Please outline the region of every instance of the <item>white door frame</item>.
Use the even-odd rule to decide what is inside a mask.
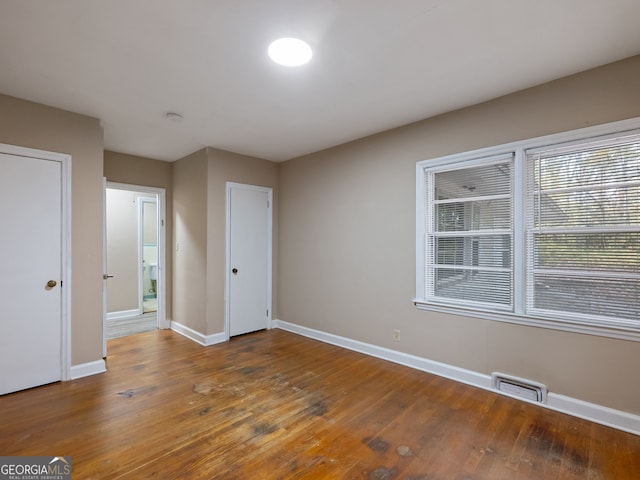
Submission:
[[[103,188],[102,192],[103,208],[103,245],[102,262],[103,270],[102,307],[103,333],[102,348],[102,356],[104,360],[107,356],[107,287],[106,282],[108,278],[107,275],[107,257],[106,253],[107,249],[107,221],[106,210],[107,198],[106,194],[107,190],[107,182],[106,177],[103,177]]]
[[[156,197],[137,197],[138,205],[138,286],[139,291],[138,300],[138,305],[139,315],[144,314],[144,297],[145,293],[144,288],[144,268],[143,264],[144,256],[144,224],[143,222],[144,216],[143,212],[145,203],[151,203],[156,204],[157,214],[157,235],[160,236],[160,232],[159,228],[161,223],[160,218],[159,212],[157,208],[157,202]],[[159,245],[158,247],[158,257],[159,255]]]
[[[0,153],[59,162],[61,166],[61,277],[61,337],[60,341],[61,347],[61,372],[62,380],[71,380],[71,300],[72,296],[71,271],[71,162],[71,155],[5,144],[0,144]]]
[[[158,328],[162,329],[166,329],[170,327],[169,323],[166,318],[166,208],[166,190],[162,188],[113,182],[107,181],[105,178],[104,182],[103,205],[103,230],[105,238],[103,249],[103,255],[104,275],[109,274],[106,270],[106,254],[107,250],[106,233],[106,190],[107,188],[152,194],[157,196],[158,226],[158,277],[157,286],[158,308],[157,312]],[[107,349],[107,311],[106,302],[107,281],[106,277],[103,281],[104,312],[103,313],[103,357],[106,357]]]
[[[272,226],[273,220],[273,188],[232,182],[226,182],[226,239],[225,266],[226,270],[225,279],[225,318],[224,337],[227,342],[230,338],[230,303],[231,263],[231,188],[238,188],[258,191],[267,193],[268,197],[267,240],[267,269],[268,273],[267,278],[267,307],[268,311],[267,320],[267,328],[272,329],[272,274],[273,230]]]

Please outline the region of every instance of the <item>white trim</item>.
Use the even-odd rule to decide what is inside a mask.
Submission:
[[[272,293],[273,271],[272,265],[273,245],[273,188],[267,187],[231,182],[226,182],[226,196],[225,245],[225,286],[224,290],[225,306],[224,332],[225,340],[230,340],[230,296],[231,270],[231,204],[230,197],[232,188],[252,190],[267,193],[268,198],[267,217],[267,284],[267,308],[268,314],[266,320],[266,328],[271,330],[273,324],[272,313]]]
[[[230,239],[231,233],[231,201],[230,201],[232,182],[226,182],[225,199],[225,268],[224,301],[224,333],[226,341],[230,339],[230,284],[231,280],[230,276],[231,264],[231,243]]]
[[[107,278],[104,277],[107,273],[107,224],[106,203],[107,179],[103,175],[102,182],[102,252],[102,270],[103,274],[102,291],[102,357],[106,359],[107,353],[107,322],[109,318],[107,310]]]
[[[73,380],[89,376],[106,372],[106,362],[102,359],[99,360],[72,366],[70,379]]]
[[[131,309],[129,310],[110,312],[106,313],[106,320],[108,321],[117,319],[126,318],[142,315],[138,309]]]
[[[485,374],[405,353],[354,340],[280,320],[273,320],[274,327],[320,341],[420,370],[469,385],[474,386],[536,405],[584,419],[640,436],[640,415],[633,414],[551,392],[547,393],[547,403],[530,402],[522,398],[506,394],[493,388],[491,375]]]
[[[613,134],[623,134],[640,128],[640,117],[614,122],[537,137],[478,149],[424,160],[417,162],[418,169],[443,165],[452,165],[458,162],[463,162],[470,160],[510,153],[520,148],[527,150],[548,147],[559,144]]]
[[[71,331],[72,327],[71,323],[72,301],[72,227],[72,157],[69,155],[64,155],[62,159],[62,230],[63,234],[62,245],[62,279],[63,283],[62,294],[62,340],[61,344],[62,356],[62,380],[67,380],[71,378],[71,362],[72,338]]]
[[[527,284],[526,273],[528,271],[526,249],[526,204],[524,196],[520,195],[515,195],[515,191],[526,191],[526,179],[525,156],[523,148],[515,151],[513,166],[514,166],[514,174],[512,180],[513,216],[513,275],[512,279],[513,283],[512,287],[514,295],[513,302],[513,307],[515,312],[525,311],[526,297],[526,288]]]
[[[583,401],[582,400],[555,393],[548,393],[546,406],[551,409],[587,420],[614,428],[640,436],[640,416],[603,406]]]
[[[157,264],[158,268],[158,278],[156,284],[156,294],[158,301],[157,311],[158,317],[158,329],[169,329],[171,323],[167,318],[166,298],[167,298],[166,292],[167,280],[166,273],[167,269],[166,260],[166,243],[167,239],[166,226],[166,191],[163,187],[156,190],[157,198],[158,228],[158,260]]]
[[[71,376],[71,335],[72,267],[72,249],[71,245],[72,239],[72,203],[71,199],[72,191],[71,171],[72,163],[71,155],[0,143],[0,153],[59,162],[61,166],[61,300],[61,339],[60,343],[61,349],[61,380],[69,380]]]
[[[158,224],[158,269],[157,294],[158,304],[157,311],[158,329],[167,329],[171,328],[171,323],[166,316],[166,228],[166,189],[159,187],[151,187],[142,185],[138,185],[107,181],[104,188],[108,188],[156,195],[157,202]],[[107,244],[106,240],[103,247],[106,253]],[[107,318],[116,318],[108,315]],[[139,314],[143,313],[141,308]],[[104,334],[106,339],[106,329]]]
[[[425,203],[426,193],[426,183],[427,177],[424,166],[419,162],[416,166],[416,244],[416,289],[415,298],[421,298],[425,296],[426,284],[426,251],[426,243],[425,238],[427,229],[426,222],[426,217],[427,211]]]
[[[171,321],[171,330],[203,346],[210,346],[228,341],[228,335],[224,332],[216,333],[218,334],[205,335],[190,328],[176,321]]]
[[[529,315],[525,316],[509,312],[494,312],[466,309],[465,308],[427,303],[420,299],[413,299],[413,302],[418,309],[423,310],[481,319],[549,329],[591,335],[634,341],[640,341],[640,331],[628,329],[627,325],[621,324],[615,328],[612,326],[603,326],[599,324],[579,323],[567,320],[540,318]]]
[[[138,288],[139,292],[138,297],[138,307],[140,314],[144,314],[144,299],[145,295],[144,284],[144,204],[148,203],[156,205],[156,234],[158,238],[158,243],[161,234],[160,227],[160,215],[158,201],[158,196],[152,197],[143,197],[141,196],[136,199],[138,210]],[[158,261],[159,261],[160,253],[158,244],[156,244]],[[156,283],[156,288],[158,288],[157,281]],[[156,297],[158,294],[156,289]]]

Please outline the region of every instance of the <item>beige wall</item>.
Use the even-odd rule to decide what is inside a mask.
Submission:
[[[175,275],[174,320],[204,335],[224,332],[226,235],[226,181],[274,187],[274,232],[277,228],[277,204],[278,164],[211,148],[206,148],[174,163],[175,234],[174,239],[179,248],[174,257]]]
[[[166,312],[167,320],[171,320],[173,313],[173,260],[174,244],[172,247],[173,225],[173,163],[109,151],[104,151],[104,176],[108,181],[113,182],[160,188],[165,188],[165,218],[166,244],[165,261],[166,283]]]
[[[84,116],[7,96],[0,95],[0,143],[4,143],[72,155],[72,183],[71,187],[72,205],[72,269],[71,342],[72,366],[102,359],[102,195],[103,145],[102,130],[98,119]]]
[[[206,148],[173,163],[173,196],[174,202],[173,215],[173,262],[173,320],[203,334],[207,333],[206,283],[207,243],[207,157]]]
[[[640,343],[417,310],[412,303],[415,292],[415,162],[443,155],[634,117],[640,116],[640,56],[464,109],[281,164],[278,319],[488,374],[496,370],[546,383],[551,391],[640,415],[640,383],[633,382],[640,359]],[[392,329],[401,330],[401,342],[392,342]]]
[[[207,308],[209,313],[207,321],[207,334],[215,333],[224,331],[225,301],[224,297],[226,270],[226,182],[233,182],[273,188],[273,243],[274,247],[273,258],[273,278],[272,311],[277,312],[276,300],[277,296],[277,257],[276,253],[278,221],[278,185],[279,165],[272,162],[236,154],[208,147],[208,208],[207,217],[208,221],[207,244],[208,259],[207,266]],[[277,318],[274,313],[273,318]]]

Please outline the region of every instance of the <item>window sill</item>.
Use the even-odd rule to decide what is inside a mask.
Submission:
[[[589,322],[579,323],[574,321],[562,319],[552,320],[548,318],[532,316],[527,316],[510,313],[489,312],[450,306],[446,305],[430,303],[420,299],[414,299],[413,302],[419,310],[429,311],[476,318],[507,323],[585,334],[640,342],[640,328],[622,324],[618,325],[605,325],[595,322]]]

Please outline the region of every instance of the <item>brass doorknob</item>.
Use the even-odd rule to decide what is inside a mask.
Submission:
[[[58,283],[54,280],[49,280],[47,283],[47,287],[52,288],[56,286],[57,284]]]

